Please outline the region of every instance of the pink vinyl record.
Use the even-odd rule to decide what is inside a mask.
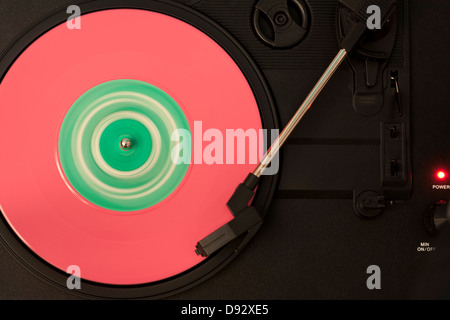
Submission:
[[[142,82],[158,88],[172,98],[183,112],[194,135],[194,122],[201,121],[204,129],[212,128],[224,133],[229,129],[262,129],[258,106],[251,88],[241,70],[223,48],[201,31],[186,23],[166,15],[145,10],[129,9],[113,9],[86,14],[81,17],[81,30],[69,29],[65,23],[50,30],[40,37],[18,57],[0,84],[0,136],[8,142],[8,150],[1,159],[0,202],[2,213],[15,233],[35,254],[62,271],[73,265],[80,266],[82,279],[106,284],[129,285],[159,281],[179,274],[199,264],[204,259],[194,254],[196,243],[232,219],[226,204],[236,187],[254,168],[253,164],[235,165],[191,164],[179,185],[167,198],[145,209],[125,212],[108,209],[92,202],[77,191],[68,179],[61,162],[59,150],[61,127],[71,107],[89,90],[108,82],[125,79]]]

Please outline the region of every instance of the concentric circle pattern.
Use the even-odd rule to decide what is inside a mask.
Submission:
[[[162,201],[175,190],[186,174],[189,164],[185,164],[172,157],[177,155],[172,151],[179,141],[171,139],[180,129],[190,131],[188,122],[183,112],[174,100],[160,89],[144,82],[135,80],[115,80],[98,85],[81,96],[72,106],[66,116],[62,125],[59,138],[59,154],[62,171],[73,189],[91,203],[115,211],[134,211],[148,208]],[[131,142],[131,146],[128,150],[121,148],[121,142],[124,138]]]

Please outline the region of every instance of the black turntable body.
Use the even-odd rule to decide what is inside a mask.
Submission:
[[[450,298],[450,250],[448,218],[450,195],[450,115],[448,43],[450,4],[440,0],[399,0],[394,11],[381,30],[373,31],[349,54],[282,148],[280,154],[280,167],[271,201],[264,215],[264,222],[254,237],[232,261],[183,289],[170,291],[164,298],[193,300],[200,299],[292,300],[307,299],[429,299]],[[268,88],[275,108],[274,123],[280,129],[286,125],[339,50],[339,40],[348,32],[347,13],[339,8],[336,0],[177,0],[176,7],[198,12],[224,29],[255,64]],[[56,287],[24,266],[4,243],[0,248],[0,299],[76,299],[81,297],[67,289]],[[58,8],[75,4],[64,0],[21,1],[0,1],[0,49],[6,50],[9,44],[31,24]],[[6,143],[5,153],[10,140],[2,137]]]

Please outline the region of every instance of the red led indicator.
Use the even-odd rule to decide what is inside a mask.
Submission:
[[[447,177],[447,173],[445,171],[441,170],[439,170],[438,172],[437,170],[436,177],[440,180],[442,180],[446,178]]]

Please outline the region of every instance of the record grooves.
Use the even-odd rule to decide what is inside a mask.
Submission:
[[[169,16],[180,21],[186,22],[212,39],[230,56],[248,83],[256,105],[259,110],[260,120],[263,128],[268,129],[278,128],[276,114],[270,91],[258,69],[249,56],[236,40],[212,20],[189,8],[176,3],[153,1],[101,1],[84,1],[78,4],[81,8],[82,16],[86,14],[86,20],[90,21],[90,14],[114,12],[114,14],[124,13],[131,16],[137,12],[151,12],[162,14],[159,18],[164,19],[162,16]],[[193,266],[171,276],[154,276],[155,281],[140,283],[126,284],[126,280],[116,280],[125,284],[112,284],[82,279],[82,290],[73,293],[88,297],[115,298],[161,298],[189,288],[208,278],[220,270],[238,254],[254,234],[248,234],[237,239],[209,258],[199,262]],[[36,248],[31,244],[26,245],[27,240],[22,238],[16,228],[11,226],[11,220],[3,215],[8,213],[8,209],[2,205],[3,213],[1,217],[0,232],[2,241],[19,261],[48,282],[60,288],[66,288],[67,274],[46,261],[34,252]],[[8,83],[11,74],[15,72],[26,59],[29,49],[38,51],[40,39],[44,36],[48,37],[49,31],[55,33],[53,29],[67,21],[66,7],[38,23],[23,34],[12,44],[4,54],[0,62],[1,81]],[[267,176],[261,181],[253,204],[262,215],[266,212],[275,189],[277,176]],[[162,204],[158,204],[156,208],[170,202],[174,196],[165,200]],[[189,117],[197,111],[191,109],[187,111]],[[193,243],[191,253],[194,254],[195,241]],[[99,213],[104,214],[104,209],[98,209]],[[181,101],[182,109],[186,103]],[[130,233],[123,233],[131,238]],[[124,78],[121,74],[116,78]],[[197,88],[200,94],[202,88]],[[82,92],[78,90],[77,97]],[[181,184],[180,191],[185,185]],[[177,94],[175,99],[179,103]],[[230,63],[227,59],[225,64]],[[58,121],[63,120],[60,116]],[[172,23],[173,19],[167,22]]]

